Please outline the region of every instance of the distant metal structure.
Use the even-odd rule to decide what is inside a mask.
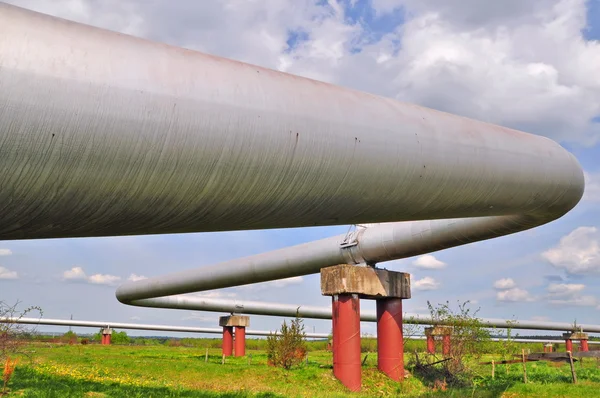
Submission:
[[[11,322],[21,324],[35,325],[88,327],[93,328],[105,328],[135,330],[161,331],[189,333],[210,334],[222,334],[222,328],[206,328],[177,326],[112,322],[92,321],[78,321],[55,319],[21,318],[0,318],[0,323],[4,323]],[[555,343],[564,344],[564,340],[554,339],[541,339],[511,338],[510,341],[522,343]],[[271,334],[277,334],[279,331],[247,330],[245,334],[256,336],[267,336]],[[322,339],[326,339],[330,337],[328,333],[306,333],[306,338]],[[404,337],[408,339],[423,340],[427,337],[421,335]],[[506,338],[493,337],[491,341],[506,341]],[[600,341],[588,341],[589,345],[600,344]]]
[[[146,324],[127,323],[99,321],[78,321],[59,319],[21,318],[0,318],[0,323],[12,323],[34,325],[61,326],[88,327],[92,328],[138,330],[177,332],[185,333],[222,334],[222,328],[209,328]],[[246,330],[246,335],[259,336],[268,336],[272,334],[278,334],[278,331],[252,330]],[[327,338],[329,334],[323,333],[306,333],[306,338]]]
[[[169,308],[199,308],[187,297],[164,297],[316,273],[323,267],[339,264],[375,264],[511,234],[546,224],[568,213],[580,200],[584,190],[583,172],[575,157],[555,142],[542,137],[247,64],[140,39],[0,4],[0,231],[2,240],[131,235],[355,224],[359,226],[348,234],[120,286],[116,298],[129,305]],[[275,303],[259,310],[266,314]]]

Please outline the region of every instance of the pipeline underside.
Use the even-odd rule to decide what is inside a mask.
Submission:
[[[169,296],[317,273],[322,267],[339,264],[370,264],[417,255],[523,231],[555,220],[570,211],[580,200],[584,189],[583,171],[575,158],[555,142],[541,137],[247,64],[119,34],[0,4],[0,236],[1,240],[132,235],[370,223],[349,234],[124,285],[117,290],[117,298],[125,304],[175,308],[173,300],[185,307],[186,298]]]

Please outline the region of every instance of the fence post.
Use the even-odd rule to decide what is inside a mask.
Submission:
[[[568,351],[569,360],[571,371],[572,376],[573,384],[576,384],[577,382],[576,374],[573,362],[572,353],[571,351]]]
[[[525,355],[525,351],[526,350],[522,349],[522,361],[523,367],[524,383],[527,383],[527,379],[526,364]]]

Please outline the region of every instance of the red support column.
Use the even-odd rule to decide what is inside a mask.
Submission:
[[[451,347],[451,335],[449,334],[447,334],[442,336],[442,352],[444,356],[448,356],[450,355]]]
[[[222,353],[225,356],[230,356],[232,355],[233,347],[233,327],[229,326],[224,326],[223,329]]]
[[[435,337],[432,335],[430,334],[426,336],[427,346],[427,353],[431,354],[435,354]]]
[[[338,301],[333,307],[338,309],[333,311],[334,361],[334,376],[351,391],[360,391],[361,387],[361,368],[360,327],[360,307],[358,295],[354,294],[341,294],[334,297],[334,301]]]
[[[334,365],[333,371],[334,377],[339,378],[337,373],[338,369],[335,365],[338,361],[337,360],[337,355],[339,351],[337,344],[339,340],[339,337],[335,331],[337,330],[337,317],[335,316],[339,311],[339,306],[338,295],[334,295],[332,298],[332,315],[333,313],[332,320],[332,357],[333,357],[332,361]]]
[[[245,356],[245,327],[241,326],[236,326],[235,329],[235,355],[236,357],[240,357]]]
[[[105,335],[103,334],[101,334],[101,345],[105,345]]]
[[[378,369],[394,380],[399,381],[404,380],[404,364],[403,357],[404,353],[402,327],[402,299],[398,298],[385,298],[376,301],[377,311],[377,337],[378,359]]]
[[[584,352],[588,352],[589,351],[588,340],[586,339],[581,339],[580,342],[580,351]]]
[[[101,330],[102,337],[101,342],[102,345],[110,345],[111,341],[111,337],[112,331],[110,328],[105,328]]]
[[[572,340],[570,339],[566,339],[565,341],[566,347],[566,351],[568,351],[573,352]]]

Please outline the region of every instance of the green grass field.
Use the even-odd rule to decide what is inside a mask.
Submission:
[[[70,345],[46,343],[35,343],[26,347],[29,357],[23,355],[9,384],[10,392],[7,397],[278,397],[341,397],[349,394],[332,375],[330,351],[318,350],[309,352],[308,363],[299,368],[288,371],[268,366],[265,352],[261,350],[248,350],[245,358],[227,358],[225,364],[221,363],[220,348],[210,348],[208,362],[205,362],[205,349],[196,347]],[[572,384],[569,365],[538,362],[527,363],[528,384],[523,384],[522,364],[496,366],[496,378],[491,380],[491,366],[479,366],[477,370],[476,387],[467,389],[451,389],[435,391],[432,381],[414,374],[402,383],[392,382],[376,370],[376,353],[369,353],[363,371],[363,392],[351,396],[362,397],[383,397],[396,396],[419,397],[522,397],[526,396],[577,397],[591,397],[600,395],[600,366],[594,358],[576,364],[578,384]],[[407,354],[407,364],[411,355]]]

